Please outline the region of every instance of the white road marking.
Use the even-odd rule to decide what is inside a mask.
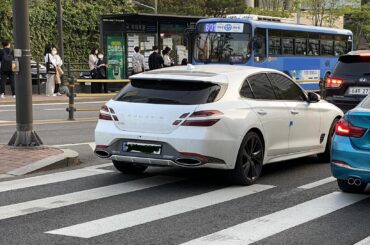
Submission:
[[[354,244],[355,245],[370,245],[370,236]]]
[[[11,110],[0,110],[0,112],[15,112],[17,110],[13,109]]]
[[[34,108],[36,106],[42,106],[59,105],[68,105],[68,101],[64,102],[48,103],[33,104]],[[75,102],[75,105],[82,104],[99,104],[108,102],[106,101],[91,101],[89,102]],[[13,104],[10,104],[6,105],[0,105],[0,107],[14,107],[17,105]]]
[[[46,109],[42,109],[44,110],[47,111],[66,111],[66,108],[50,108]]]
[[[49,184],[59,182],[76,179],[97,175],[115,172],[111,170],[106,170],[100,169],[96,166],[92,166],[84,169],[79,169],[61,172],[50,174],[32,177],[14,180],[0,182],[0,192],[11,191],[26,188]],[[97,165],[101,167],[106,167],[106,164]]]
[[[286,230],[310,221],[338,210],[369,197],[365,195],[348,194],[340,192],[333,192],[333,193],[323,196],[277,212],[252,220],[240,224],[203,237],[198,238],[182,244],[185,245],[201,245],[205,244],[210,245],[244,245],[253,243]]]
[[[242,187],[229,187],[206,193],[161,204],[141,209],[104,218],[55,230],[54,230],[45,233],[85,238],[89,238],[120,230],[153,221],[188,212],[235,199],[267,190],[275,186],[257,185]]]
[[[180,178],[161,176],[156,176],[135,180],[113,185],[96,188],[72,193],[39,199],[0,207],[0,220],[34,213],[47,210],[58,208],[80,203],[114,196],[145,189],[174,182],[181,180]]]
[[[336,180],[337,179],[333,177],[330,177],[317,181],[307,184],[300,186],[297,188],[304,189],[311,189],[328,183],[332,182]]]
[[[55,145],[51,145],[54,147],[58,147],[60,148],[72,146],[88,145],[91,147],[91,144],[95,144],[95,142],[84,142],[80,143],[76,143],[68,144]],[[95,148],[94,149],[95,151]]]
[[[96,144],[94,143],[89,143],[89,145],[93,151],[95,150],[96,146]]]

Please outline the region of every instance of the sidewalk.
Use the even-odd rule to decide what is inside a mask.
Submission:
[[[50,103],[64,103],[68,104],[69,100],[69,99],[66,95],[58,96],[50,96],[48,97],[44,95],[33,94],[32,98],[33,104]],[[111,99],[111,96],[103,96],[105,97],[99,96],[94,96],[92,97],[75,97],[75,102],[82,102],[103,101],[107,101]],[[11,97],[13,96],[8,95],[3,99],[0,98],[0,105],[10,105],[15,104],[15,99]]]
[[[8,177],[23,175],[40,171],[53,169],[62,167],[71,166],[79,164],[78,153],[74,151],[66,149],[60,149],[52,147],[47,146],[33,147],[13,147],[5,145],[0,145],[0,179]]]

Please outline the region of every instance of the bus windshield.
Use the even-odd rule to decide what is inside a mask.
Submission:
[[[196,62],[211,63],[246,63],[250,56],[251,27],[248,23],[230,22],[210,22],[208,23],[199,23],[197,26],[197,33],[194,45],[194,59]]]

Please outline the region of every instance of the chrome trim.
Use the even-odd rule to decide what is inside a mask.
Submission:
[[[332,162],[332,164],[342,168],[345,168],[350,170],[357,171],[370,172],[370,169],[366,169],[354,168],[348,165],[337,164],[336,162]]]
[[[175,162],[171,160],[158,159],[150,158],[145,158],[128,156],[112,155],[109,159],[113,160],[120,161],[135,163],[147,165],[166,166],[176,166]]]

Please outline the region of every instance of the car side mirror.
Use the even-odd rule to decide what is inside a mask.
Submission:
[[[317,94],[313,92],[308,92],[308,102],[311,103],[316,103],[320,101],[321,99],[320,95]]]

